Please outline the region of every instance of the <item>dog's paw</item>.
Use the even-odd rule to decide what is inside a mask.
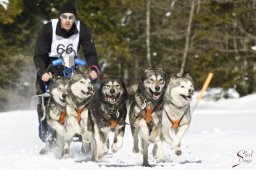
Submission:
[[[68,159],[69,157],[69,149],[64,149],[63,159]]]
[[[118,151],[121,147],[121,146],[116,143],[113,143],[112,146],[112,152],[114,153]]]
[[[69,158],[69,154],[64,154],[63,157],[63,159],[68,159]]]
[[[95,161],[100,161],[103,156],[102,154],[99,154],[95,156]]]
[[[137,147],[133,147],[133,153],[139,153],[139,148]]]
[[[85,153],[88,153],[91,149],[91,147],[89,143],[85,143],[85,141],[82,146],[83,146],[83,149]]]
[[[86,143],[90,143],[90,139],[88,138],[83,138],[83,142]]]
[[[166,162],[162,157],[161,159],[157,158],[156,162],[157,160],[157,163],[165,163]]]
[[[90,135],[92,134],[86,133],[82,133],[83,135],[82,134],[83,138],[83,142],[88,143],[92,142],[90,140]]]
[[[149,137],[148,142],[146,143],[150,144],[155,142],[155,139],[153,137]]]
[[[180,156],[182,153],[182,151],[180,150],[175,150],[175,154],[178,156]]]

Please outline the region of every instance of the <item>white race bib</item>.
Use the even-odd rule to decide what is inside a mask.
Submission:
[[[52,26],[53,30],[52,37],[51,51],[49,54],[50,57],[57,57],[65,51],[68,53],[73,53],[74,56],[76,56],[78,51],[79,38],[80,26],[80,21],[75,21],[76,26],[78,30],[78,33],[69,37],[70,38],[64,38],[60,36],[56,35],[56,29],[58,21],[58,19],[52,19],[51,22],[52,22]]]

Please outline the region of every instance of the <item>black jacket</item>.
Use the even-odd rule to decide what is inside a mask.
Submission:
[[[43,26],[38,37],[35,48],[34,55],[34,63],[36,68],[37,74],[37,79],[41,79],[42,75],[47,72],[47,68],[50,64],[51,60],[49,56],[48,55],[51,50],[52,38],[52,33],[53,31],[51,22],[49,22]],[[82,50],[89,66],[94,65],[98,67],[98,59],[96,49],[94,43],[93,44],[91,33],[87,26],[80,21],[80,28],[79,43],[79,47],[82,46]],[[59,36],[66,38],[68,38],[73,35],[77,33],[78,33],[78,29],[76,28],[76,24],[74,24],[69,32],[67,32],[63,29],[61,28],[60,23],[60,19],[57,24],[56,33]]]

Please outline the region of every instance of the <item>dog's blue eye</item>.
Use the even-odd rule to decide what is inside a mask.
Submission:
[[[184,88],[184,86],[181,86],[181,88]]]
[[[84,84],[83,80],[82,82],[81,80],[80,83]]]
[[[155,81],[151,78],[148,80],[153,81]]]

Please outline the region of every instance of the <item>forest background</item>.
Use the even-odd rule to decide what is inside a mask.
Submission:
[[[196,90],[200,89],[209,72],[215,75],[209,87],[220,87],[224,89],[234,88],[242,96],[256,92],[256,85],[256,0],[156,0],[106,0],[102,1],[90,0],[74,0],[78,13],[78,18],[88,25],[92,33],[100,61],[100,65],[103,71],[103,75],[113,75],[123,77],[128,86],[140,79],[140,71],[147,66],[164,68],[168,74],[173,74],[181,76],[185,73],[190,73],[194,79]],[[32,97],[35,93],[35,78],[36,74],[33,62],[33,54],[36,40],[42,25],[51,19],[59,17],[59,10],[64,0],[0,0],[0,68],[1,72],[0,81],[0,110],[26,109],[31,106]]]

